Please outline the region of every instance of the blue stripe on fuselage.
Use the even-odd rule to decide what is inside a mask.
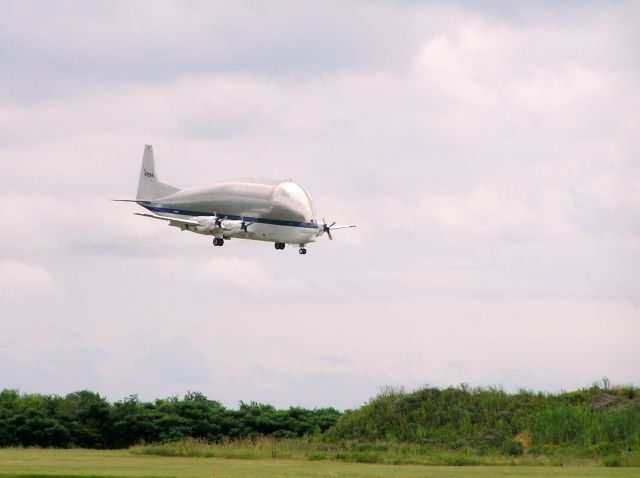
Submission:
[[[268,224],[280,226],[284,226],[315,229],[318,229],[318,225],[313,222],[300,222],[283,220],[262,218],[224,214],[221,213],[216,215],[222,219],[235,220],[243,220],[247,222],[256,223]],[[189,217],[200,216],[213,216],[214,214],[163,207],[153,206],[151,205],[139,204],[152,212],[161,213],[165,213],[189,216]]]

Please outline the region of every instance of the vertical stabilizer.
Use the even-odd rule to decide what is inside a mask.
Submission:
[[[159,181],[155,167],[153,149],[151,145],[145,145],[136,199],[141,200],[152,200],[170,195],[179,191],[179,189],[163,183]]]

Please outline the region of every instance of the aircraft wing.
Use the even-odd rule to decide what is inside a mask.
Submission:
[[[343,229],[357,227],[357,225],[335,225],[330,228],[332,230],[334,230]]]
[[[189,225],[200,226],[201,224],[194,220],[162,216],[153,214],[139,213],[133,213],[133,214],[150,218],[168,221],[170,226],[174,226],[184,228],[185,225]]]

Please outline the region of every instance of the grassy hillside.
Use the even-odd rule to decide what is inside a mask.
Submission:
[[[192,440],[138,447],[132,450],[134,454],[241,459],[297,459],[313,461],[339,461],[396,464],[459,465],[579,465],[640,466],[640,390],[633,387],[594,387],[574,392],[548,394],[523,391],[512,394],[493,388],[472,389],[463,386],[449,389],[426,388],[410,393],[388,389],[359,409],[342,414],[335,425],[322,433],[294,439],[276,439],[269,437],[230,440],[214,443]]]
[[[632,451],[640,448],[640,389],[633,387],[602,387],[598,386],[578,391],[555,394],[536,393],[527,391],[510,394],[495,388],[470,388],[462,386],[448,389],[426,388],[410,393],[388,390],[357,410],[343,414],[334,426],[325,432],[324,439],[329,442],[350,441],[368,442],[415,443],[448,450],[472,449],[479,453],[490,450],[498,450],[511,455],[552,453],[555,447],[575,447],[594,450],[599,454],[613,454],[624,451]]]

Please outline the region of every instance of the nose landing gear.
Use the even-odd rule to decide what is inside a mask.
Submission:
[[[305,249],[302,245],[299,250],[299,254],[304,255],[307,253],[306,247]]]

